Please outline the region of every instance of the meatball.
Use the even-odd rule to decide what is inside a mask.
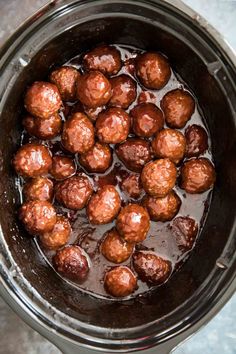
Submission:
[[[68,242],[71,232],[71,228],[69,220],[66,217],[62,216],[57,216],[57,220],[56,223],[53,228],[50,232],[46,232],[40,235],[40,241],[44,248],[51,250],[56,250],[62,247]]]
[[[50,174],[57,180],[62,180],[72,176],[76,173],[76,167],[73,159],[69,157],[63,156],[61,156],[57,155],[59,156],[54,156],[52,159],[52,166],[50,170]]]
[[[140,180],[140,176],[136,174],[132,174],[123,179],[121,186],[122,191],[123,191],[130,197],[134,199],[138,199],[141,195],[142,191],[141,181]]]
[[[151,220],[165,222],[173,219],[178,212],[180,208],[181,204],[181,201],[178,195],[173,191],[170,191],[166,196],[162,197],[157,197],[147,196],[144,200],[144,201],[143,205],[146,207],[151,219]]]
[[[82,113],[78,112],[73,114],[64,124],[62,134],[62,143],[66,150],[72,153],[79,153],[81,154],[87,152],[94,144],[94,129],[93,125],[86,115]]]
[[[136,252],[133,256],[133,264],[134,268],[141,280],[148,283],[152,285],[159,285],[165,282],[169,277],[171,273],[172,269],[171,262],[164,259],[160,257],[153,253],[140,252]]]
[[[125,242],[119,235],[117,231],[114,229],[112,229],[105,234],[105,237],[101,245],[101,252],[106,259],[112,262],[117,263],[121,263],[125,261],[129,258],[133,251],[134,246],[130,243]]]
[[[161,111],[157,106],[152,103],[143,103],[136,106],[131,110],[132,124],[133,130],[136,135],[142,137],[150,137],[163,128],[164,122],[164,120],[163,115]]]
[[[36,177],[47,174],[49,169],[51,168],[52,163],[52,159],[49,150],[43,145],[35,143],[28,143],[30,144],[23,145],[17,152],[13,160],[13,165],[17,173],[25,177]]]
[[[88,171],[90,172],[94,172],[101,173],[106,171],[110,166],[112,162],[112,154],[109,145],[97,142],[90,150],[80,156],[79,159],[80,164]]]
[[[87,177],[82,175],[77,175],[69,178],[63,181],[56,185],[55,192],[55,197],[58,202],[66,207],[70,209],[77,210],[83,209],[91,195],[93,191],[92,185]]]
[[[83,109],[86,114],[92,122],[95,122],[97,120],[99,113],[101,113],[104,109],[105,111],[105,106],[98,107],[94,108],[89,108],[85,106],[84,105]]]
[[[135,99],[137,94],[136,89],[136,84],[134,80],[129,76],[124,74],[121,75],[116,77],[111,78],[110,81],[112,89],[112,96],[109,102],[110,107],[111,106],[120,107],[124,109],[127,109]]]
[[[91,198],[88,204],[87,209],[87,215],[89,220],[91,224],[106,224],[112,221],[116,216],[120,210],[121,202],[119,194],[113,185],[105,185],[94,194]]]
[[[166,58],[162,55],[158,53],[147,52],[138,56],[136,62],[136,72],[137,76],[140,81],[146,88],[153,89],[160,89],[166,85],[171,75],[171,70],[168,62]]]
[[[34,82],[28,89],[26,93],[24,102],[26,110],[33,115],[44,119],[48,118],[57,112],[61,106],[62,102],[58,89],[54,84],[47,82]]]
[[[215,173],[214,167],[208,159],[204,158],[200,158],[196,159],[193,159],[185,162],[181,169],[181,188],[187,192],[192,194],[205,192],[213,186],[216,178]]]
[[[111,269],[111,270],[106,273],[104,281],[104,286],[107,292],[111,295],[115,297],[124,297],[129,295],[133,293],[137,288],[137,279],[136,277],[131,270],[131,269],[126,266],[118,266]]]
[[[125,111],[120,108],[114,108],[110,108],[100,113],[96,121],[96,125],[97,135],[100,141],[104,143],[109,143],[113,144],[120,143],[126,140],[129,133],[130,127],[130,117]]]
[[[204,128],[198,125],[194,124],[187,128],[185,132],[186,144],[187,144],[186,151],[186,156],[189,157],[198,157],[199,155],[204,153],[208,148],[208,137],[207,133]]]
[[[124,207],[123,207],[117,218],[116,225],[118,232],[122,236],[124,240],[130,243],[134,243],[143,241],[146,237],[150,226],[150,221],[149,216],[146,210],[141,206],[137,204],[130,204]]]
[[[53,183],[50,179],[42,177],[37,177],[32,179],[27,182],[26,183],[23,188],[23,193],[26,201],[32,200],[51,201],[53,197]]]
[[[176,130],[172,129],[164,129],[158,133],[155,137],[152,142],[152,146],[153,150],[157,157],[164,158],[168,158],[175,163],[177,163],[181,160],[183,159],[185,153],[186,147],[186,141],[184,135],[180,132]]]
[[[164,113],[165,118],[167,125],[173,128],[183,128],[191,117],[194,112],[195,108],[195,102],[192,96],[188,92],[181,89],[176,89],[171,91],[170,91],[165,95],[161,101],[161,107]]]
[[[183,251],[188,251],[192,248],[198,233],[198,227],[197,222],[193,219],[189,217],[178,217],[173,220],[171,227],[171,230],[176,240],[179,249]]]
[[[33,235],[51,231],[56,223],[56,212],[52,204],[47,201],[32,200],[34,201],[28,201],[23,204],[20,209],[19,214],[19,218],[23,223],[26,229],[29,233]]]
[[[107,78],[99,71],[92,71],[80,76],[77,82],[77,97],[85,106],[93,108],[101,106],[106,105],[110,99],[112,95],[111,85]]]
[[[168,194],[174,186],[176,182],[177,170],[173,162],[168,159],[159,159],[148,163],[143,169],[141,175],[141,181],[144,189],[149,195],[153,196],[162,197]]]
[[[78,78],[80,75],[78,71],[75,68],[67,66],[63,66],[53,71],[50,76],[50,81],[57,86],[58,89],[62,98],[62,100],[68,101],[72,101],[75,99],[76,93],[76,85]]]
[[[138,139],[128,139],[122,144],[117,146],[115,150],[118,157],[124,164],[127,168],[131,170],[136,172],[140,172],[146,163],[150,161],[151,159],[150,146],[148,142],[144,140]]]
[[[31,116],[29,115],[24,118],[22,123],[27,133],[38,138],[39,139],[44,140],[51,139],[59,135],[62,127],[62,122],[60,117],[58,113],[55,113],[55,114],[45,119],[40,118]]]
[[[81,282],[85,281],[88,275],[89,271],[89,266],[87,258],[84,251],[78,246],[71,245],[65,247],[57,252],[53,259],[53,264],[57,272],[63,276],[71,280]]]

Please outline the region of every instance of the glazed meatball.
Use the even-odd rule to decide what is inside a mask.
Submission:
[[[141,206],[137,204],[130,204],[124,207],[123,207],[117,218],[116,225],[118,231],[121,236],[126,241],[130,243],[135,243],[143,241],[146,237],[150,226],[150,219],[148,214],[146,210]]]
[[[133,264],[134,268],[141,280],[148,283],[152,285],[159,285],[165,282],[169,277],[172,271],[171,262],[164,259],[160,257],[153,253],[140,252],[136,252],[133,256]]]
[[[42,177],[38,177],[28,180],[23,188],[23,193],[26,201],[32,200],[51,201],[53,197],[53,183],[50,179]]]
[[[104,110],[106,106],[104,106],[93,108],[89,108],[85,106],[84,105],[83,109],[86,114],[92,122],[95,122],[97,120],[99,113],[100,113]]]
[[[79,159],[80,164],[89,172],[93,172],[102,173],[106,171],[110,166],[112,162],[112,154],[109,145],[97,142],[90,150],[80,156]]]
[[[170,91],[165,95],[161,101],[161,107],[164,113],[165,118],[167,125],[173,128],[183,128],[191,117],[194,112],[195,108],[195,102],[192,96],[186,91],[179,89],[174,90]]]
[[[166,195],[171,191],[174,186],[176,182],[177,172],[176,168],[173,162],[168,159],[159,159],[148,163],[143,169],[141,175],[141,181],[144,189],[149,195],[158,197],[162,197]]]
[[[136,172],[140,172],[146,163],[150,161],[151,159],[150,146],[148,142],[144,140],[138,139],[128,139],[122,144],[117,146],[115,150],[118,157],[124,164],[127,168],[131,170]]]
[[[53,259],[53,264],[57,272],[63,276],[71,280],[81,282],[85,281],[88,275],[89,271],[89,266],[87,258],[84,252],[79,246],[71,245],[65,247],[57,252]]]
[[[103,74],[108,75],[115,75],[120,70],[121,66],[121,56],[119,50],[117,50],[114,46],[102,45],[97,47],[90,51],[84,56],[82,64],[84,69],[88,71],[93,70],[98,70],[102,72]]]
[[[173,220],[171,227],[172,232],[176,240],[178,246],[180,250],[185,251],[183,252],[188,251],[192,248],[198,233],[198,227],[197,222],[193,219],[189,217],[178,217]]]
[[[128,114],[120,108],[116,108],[114,107],[100,113],[96,122],[96,127],[97,135],[100,141],[104,143],[109,143],[113,144],[120,143],[126,140],[129,133],[130,127],[130,118]]]
[[[47,174],[49,169],[51,168],[52,163],[52,159],[49,150],[43,145],[35,143],[28,143],[30,144],[23,145],[17,152],[13,160],[13,165],[17,173],[25,177],[36,177]]]
[[[138,56],[136,62],[136,72],[137,76],[140,81],[146,88],[153,89],[160,89],[166,85],[171,75],[171,70],[169,64],[167,60],[162,54],[156,53],[147,52]]]
[[[53,71],[50,76],[50,81],[57,86],[58,89],[62,98],[62,100],[68,101],[72,101],[75,99],[76,93],[76,85],[78,78],[80,75],[78,71],[75,68],[66,66],[63,66]]]
[[[178,212],[180,208],[181,204],[181,201],[178,195],[173,191],[170,191],[166,196],[162,197],[155,197],[149,196],[145,197],[143,205],[146,207],[151,219],[151,220],[164,222],[172,220]]]
[[[70,209],[77,210],[83,209],[91,195],[93,191],[92,185],[87,177],[82,175],[77,175],[69,178],[61,182],[56,185],[55,192],[55,196],[57,201],[61,204]]]
[[[56,250],[62,247],[68,242],[71,232],[71,228],[69,220],[66,217],[62,216],[57,216],[57,220],[56,223],[53,228],[50,232],[46,232],[40,235],[40,241],[44,248],[48,249],[49,250]]]
[[[65,156],[61,156],[57,155],[59,156],[54,156],[52,159],[52,166],[50,170],[50,174],[57,180],[62,180],[72,176],[76,173],[76,167],[73,159]]]
[[[34,116],[44,119],[48,118],[57,112],[61,106],[62,102],[58,89],[54,84],[46,82],[34,82],[28,89],[25,96],[24,104],[27,111]]]
[[[130,243],[125,242],[119,235],[117,231],[114,229],[112,229],[105,234],[105,237],[101,245],[101,252],[106,259],[114,263],[121,263],[125,261],[129,258],[133,251],[134,246]]]
[[[62,143],[66,150],[72,153],[79,153],[81,154],[87,152],[94,144],[94,129],[93,125],[86,115],[78,112],[73,114],[64,124],[62,134]]]
[[[186,156],[189,157],[198,157],[199,155],[204,153],[208,148],[208,136],[205,130],[205,129],[198,125],[194,124],[186,128],[185,135],[187,147],[186,150]]]
[[[133,130],[136,135],[142,137],[150,137],[163,128],[164,122],[164,120],[163,115],[161,111],[157,106],[152,103],[143,103],[138,105],[131,110],[132,124]]]
[[[134,174],[132,174],[123,179],[121,186],[122,191],[123,191],[130,197],[134,199],[138,199],[141,195],[142,191],[142,188],[140,179],[140,175]]]
[[[22,123],[27,133],[38,138],[39,139],[44,140],[51,139],[55,137],[60,134],[62,126],[62,122],[60,117],[58,113],[55,113],[55,114],[46,119],[31,116],[27,116],[24,118]]]
[[[34,201],[28,201],[23,204],[20,209],[19,214],[19,218],[22,222],[29,233],[33,235],[39,234],[51,231],[56,223],[56,212],[52,204],[47,201],[32,200]]]
[[[112,95],[111,85],[107,78],[99,71],[92,71],[80,76],[77,82],[77,97],[85,106],[93,108],[101,106],[106,105],[110,99]]]
[[[154,152],[157,157],[164,158],[168,158],[175,163],[181,162],[179,161],[183,159],[185,153],[186,147],[186,141],[184,135],[180,132],[176,130],[172,129],[164,129],[158,133],[155,137],[152,142],[152,147]]]
[[[120,210],[121,202],[119,194],[113,185],[105,185],[94,194],[91,198],[88,204],[87,209],[87,215],[89,220],[91,224],[106,224],[112,221],[116,216]]]
[[[111,78],[110,81],[112,89],[112,96],[109,102],[110,107],[111,106],[120,107],[124,109],[127,109],[135,99],[136,97],[136,84],[134,80],[129,76],[124,74],[121,75],[116,77]]]
[[[106,273],[104,281],[104,286],[107,292],[111,295],[115,297],[124,297],[129,295],[133,293],[137,288],[137,279],[136,277],[131,270],[131,269],[125,266],[118,266],[111,269],[111,270]]]
[[[208,159],[204,158],[200,158],[196,159],[193,159],[185,162],[181,169],[181,188],[187,192],[192,194],[205,192],[213,186],[216,178],[215,173],[214,167]]]

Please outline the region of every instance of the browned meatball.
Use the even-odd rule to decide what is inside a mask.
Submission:
[[[164,120],[163,115],[161,111],[157,106],[152,103],[143,103],[138,105],[131,110],[131,117],[133,118],[132,123],[133,130],[135,134],[141,137],[150,137],[163,128],[164,122]]]
[[[155,137],[152,142],[152,146],[153,150],[157,157],[164,158],[168,158],[175,163],[177,163],[181,160],[183,159],[185,153],[186,147],[186,141],[184,135],[180,132],[176,130],[172,129],[164,129],[158,133]]]
[[[44,248],[51,250],[56,250],[60,248],[65,245],[68,241],[71,233],[71,228],[69,220],[66,217],[62,216],[57,216],[57,220],[56,223],[53,228],[50,232],[46,232],[40,235],[40,241]]]
[[[144,201],[143,205],[146,207],[151,219],[151,220],[165,222],[170,220],[173,219],[178,212],[180,208],[181,204],[181,201],[178,195],[173,191],[172,191],[163,197],[157,197],[147,196],[144,200]]]
[[[62,134],[62,143],[65,148],[72,153],[79,153],[81,154],[87,152],[94,144],[94,129],[93,125],[86,115],[78,112],[73,114],[64,124]]]
[[[176,168],[173,162],[168,159],[159,159],[148,163],[143,169],[141,175],[141,179],[144,190],[150,195],[153,196],[162,197],[168,194],[174,186],[176,182],[177,172]]]
[[[112,162],[112,154],[109,145],[97,142],[90,150],[80,156],[79,159],[80,164],[88,171],[90,172],[94,172],[101,173],[106,171],[110,166]]]
[[[80,76],[77,82],[77,97],[85,106],[93,108],[101,106],[106,105],[110,99],[112,95],[111,85],[107,78],[99,71],[92,71]]]
[[[168,62],[166,58],[162,55],[158,53],[147,52],[138,56],[136,62],[136,73],[141,83],[146,87],[150,89],[160,89],[165,86],[169,79],[171,74],[171,70]]]
[[[91,108],[84,106],[83,105],[83,109],[86,114],[90,119],[91,120],[94,122],[97,120],[99,113],[100,113],[104,110],[106,106],[97,107],[95,108]]]
[[[43,145],[35,143],[28,143],[30,144],[23,145],[17,152],[13,160],[13,164],[15,169],[17,173],[25,177],[37,177],[41,175],[47,174],[50,168],[52,163],[52,159],[49,150]]]
[[[194,124],[193,124],[186,129],[185,133],[186,143],[187,143],[186,154],[187,157],[196,157],[205,152],[208,148],[208,137],[207,133],[204,128],[198,125]]]
[[[28,201],[23,204],[20,209],[19,214],[19,218],[23,223],[26,229],[29,233],[33,235],[51,231],[56,223],[56,212],[52,204],[46,201],[33,200],[35,201]]]
[[[66,207],[70,209],[77,210],[84,208],[93,191],[92,185],[87,177],[82,175],[77,175],[69,178],[63,181],[56,185],[55,192],[55,196],[57,201],[62,204]]]
[[[56,113],[59,109],[62,103],[60,95],[57,87],[53,84],[46,82],[34,82],[28,89],[26,93],[24,103],[25,103],[25,107],[28,112],[33,115],[44,119],[49,117]]]
[[[136,172],[140,172],[146,163],[150,161],[151,160],[150,147],[149,143],[147,141],[139,139],[129,139],[122,144],[117,146],[115,150],[118,157],[125,165],[127,168],[131,170]]]
[[[124,239],[126,241],[130,243],[139,242],[143,241],[146,237],[150,226],[150,219],[148,214],[146,210],[141,206],[137,204],[130,204],[124,207],[123,207],[117,218],[116,225],[117,229],[119,233]]]
[[[51,180],[47,178],[42,177],[38,177],[32,179],[27,182],[26,183],[23,188],[23,193],[26,200],[27,201],[32,200],[51,201],[53,197],[53,184]]]
[[[94,70],[98,70],[107,75],[115,75],[120,70],[121,66],[121,56],[119,50],[118,50],[113,46],[103,45],[101,45],[97,47],[90,51],[84,56],[82,64],[86,71]]]
[[[131,270],[131,269],[125,266],[118,266],[111,269],[111,270],[106,273],[104,281],[104,286],[107,292],[111,295],[115,297],[124,297],[129,295],[133,293],[137,288],[137,281],[136,277]]]
[[[110,107],[111,106],[120,107],[124,109],[127,109],[135,99],[137,94],[136,89],[136,84],[134,80],[129,76],[124,74],[121,75],[116,77],[111,78],[110,81],[112,89],[112,96],[109,102]]]
[[[130,127],[130,118],[128,114],[120,108],[116,108],[114,107],[100,113],[96,122],[96,128],[98,137],[101,142],[114,144],[123,142],[127,137],[129,133]]]
[[[111,222],[116,216],[120,210],[121,202],[119,194],[113,185],[105,185],[94,194],[91,198],[88,204],[87,209],[87,215],[89,220],[91,224],[105,224]]]
[[[195,106],[195,102],[192,96],[186,91],[179,89],[174,90],[170,91],[165,95],[161,101],[161,107],[164,113],[165,118],[167,125],[173,128],[183,128],[194,112]]]
[[[57,180],[62,180],[69,177],[73,176],[76,172],[76,167],[73,159],[65,156],[54,156],[52,159],[52,166],[50,170],[51,175]]]
[[[165,282],[169,277],[172,271],[171,262],[164,259],[160,257],[153,253],[140,252],[136,252],[133,256],[133,262],[134,268],[141,280],[148,283],[152,285],[159,285]]]
[[[27,116],[24,118],[22,123],[26,131],[31,135],[43,140],[51,139],[55,137],[60,133],[62,126],[62,122],[60,117],[58,113],[55,113],[55,114],[46,119],[31,116]]]
[[[78,246],[71,245],[65,247],[57,252],[53,259],[53,263],[56,270],[58,272],[63,276],[74,281],[83,282],[87,278],[89,271],[89,266],[87,258],[84,251]]]
[[[189,217],[178,217],[173,220],[171,227],[172,232],[176,240],[178,247],[183,251],[188,251],[192,248],[198,233],[198,227],[197,222],[193,219]]]
[[[129,258],[133,251],[134,246],[130,243],[125,242],[119,235],[117,231],[114,229],[112,229],[105,234],[105,237],[101,245],[101,252],[106,259],[112,262],[117,263],[121,263],[125,261]]]
[[[215,173],[214,167],[208,159],[204,158],[200,158],[196,159],[193,159],[185,162],[181,169],[181,187],[187,192],[192,194],[205,192],[213,186],[216,178]]]
[[[121,189],[130,197],[134,199],[138,199],[141,195],[142,191],[142,188],[140,179],[140,175],[133,174],[128,176],[124,179],[123,180],[121,184]]]
[[[63,66],[53,71],[50,76],[50,81],[57,86],[58,89],[63,100],[68,101],[72,101],[75,99],[76,91],[76,85],[78,78],[80,75],[78,71],[75,68],[67,66]]]

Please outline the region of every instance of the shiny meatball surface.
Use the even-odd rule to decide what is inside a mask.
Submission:
[[[112,89],[112,96],[109,102],[110,107],[111,106],[120,107],[124,109],[127,109],[135,99],[136,97],[136,83],[130,76],[123,74],[122,75],[111,78],[110,81]]]
[[[176,240],[178,246],[180,250],[186,251],[190,250],[192,248],[197,236],[198,230],[198,226],[197,222],[193,219],[189,217],[178,217],[173,220],[171,227],[172,232]]]
[[[127,296],[131,294],[136,290],[137,286],[137,279],[136,277],[131,270],[131,269],[125,266],[118,266],[111,269],[111,270],[106,273],[104,281],[104,286],[107,292],[111,295],[115,297],[123,297]]]
[[[50,170],[51,175],[57,180],[62,180],[72,176],[76,173],[76,167],[73,159],[69,157],[57,155],[52,158],[52,166]]]
[[[80,156],[79,159],[80,164],[88,171],[90,172],[94,172],[101,173],[106,171],[110,166],[112,162],[112,154],[109,145],[96,142],[94,146],[89,150],[85,153]]]
[[[186,129],[185,133],[186,143],[187,143],[186,154],[187,157],[198,157],[199,155],[204,153],[208,148],[208,137],[206,132],[205,129],[198,125],[194,124],[193,124]]]
[[[71,228],[69,220],[66,217],[62,216],[57,216],[57,218],[56,223],[51,231],[47,232],[44,233],[40,235],[40,241],[44,248],[48,249],[49,250],[56,250],[62,247],[68,242],[71,232]]]
[[[72,101],[75,99],[76,93],[76,85],[78,78],[80,75],[78,71],[75,68],[67,66],[63,66],[53,71],[50,76],[50,81],[57,86],[58,89],[60,93],[62,99],[66,101]]]
[[[23,192],[25,200],[27,201],[32,200],[51,201],[53,197],[53,183],[50,179],[42,177],[39,177],[31,179],[30,180],[26,182],[23,188]]]
[[[123,192],[124,192],[130,197],[134,199],[138,199],[141,195],[143,190],[142,191],[142,187],[140,179],[140,175],[136,174],[132,174],[123,179],[121,184],[121,188]]]
[[[22,123],[25,129],[31,136],[35,136],[39,139],[44,140],[51,139],[55,137],[60,133],[62,126],[62,122],[60,117],[58,113],[55,113],[55,114],[45,119],[40,118],[27,115],[23,120]]]
[[[134,246],[130,243],[128,243],[123,240],[115,229],[112,229],[106,233],[102,243],[101,246],[101,252],[106,259],[114,263],[121,263],[125,261],[129,258],[133,251]]]

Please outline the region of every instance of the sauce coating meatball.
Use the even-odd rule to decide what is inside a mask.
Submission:
[[[134,199],[138,199],[141,195],[142,191],[142,188],[140,179],[140,175],[132,174],[123,179],[121,185],[121,189],[130,197]]]
[[[150,161],[151,159],[150,146],[148,142],[144,140],[138,139],[128,139],[122,144],[117,146],[115,150],[118,157],[124,164],[127,168],[131,170],[136,172],[140,172],[146,163]]]
[[[214,167],[208,159],[204,158],[200,158],[196,159],[193,159],[185,162],[181,169],[181,188],[187,192],[192,194],[205,192],[213,186],[216,178],[215,173]]]
[[[192,96],[186,91],[179,89],[174,90],[170,91],[165,95],[161,101],[161,107],[164,113],[165,118],[167,125],[173,128],[183,128],[191,117],[194,112],[195,106],[195,102]]]
[[[129,76],[124,74],[121,75],[116,77],[111,78],[110,81],[112,89],[112,96],[109,102],[110,107],[111,106],[120,107],[124,109],[127,109],[135,99],[137,94],[136,89],[136,84],[134,80]]]
[[[40,235],[40,241],[44,248],[48,249],[49,250],[56,250],[62,247],[68,242],[71,232],[71,228],[69,220],[66,217],[62,216],[57,216],[57,220],[56,223],[53,228],[50,232],[46,232]]]
[[[157,106],[152,103],[143,103],[136,106],[131,110],[132,124],[133,130],[136,135],[142,137],[150,137],[163,128],[164,122],[164,120],[163,115],[161,111]]]
[[[131,270],[131,269],[125,266],[118,266],[111,269],[111,270],[106,273],[104,281],[104,286],[107,292],[111,295],[115,297],[123,297],[127,296],[131,294],[136,290],[137,286],[137,279],[136,277]]]
[[[76,172],[76,167],[73,159],[65,156],[61,156],[57,155],[59,156],[54,156],[52,159],[52,166],[50,170],[50,174],[57,180],[62,180],[69,177],[73,176]]]
[[[120,210],[121,202],[119,194],[113,185],[105,185],[94,194],[91,198],[88,204],[87,209],[87,215],[89,220],[91,224],[106,224],[112,221],[116,216]]]
[[[23,192],[25,200],[27,201],[32,200],[51,201],[53,197],[53,183],[50,179],[42,177],[37,177],[27,181],[23,188]]]
[[[199,155],[204,153],[208,148],[208,136],[205,130],[205,129],[198,125],[194,124],[193,124],[186,129],[185,133],[186,143],[187,143],[186,154],[187,157],[198,157]]]
[[[58,89],[60,93],[62,100],[68,101],[72,101],[75,99],[76,93],[76,85],[78,78],[80,75],[78,71],[75,68],[67,66],[63,66],[53,71],[50,76],[50,81],[57,86]]]
[[[58,113],[55,113],[55,114],[46,119],[42,119],[37,117],[30,116],[26,116],[23,120],[22,123],[26,131],[31,135],[43,140],[51,139],[55,137],[60,133],[62,126],[62,122],[60,117]]]
[[[171,75],[171,70],[168,62],[166,58],[162,55],[158,53],[147,52],[138,56],[136,62],[136,72],[137,76],[140,81],[146,88],[153,89],[160,89],[166,85]]]
[[[101,245],[101,252],[106,259],[114,263],[121,263],[125,261],[129,258],[133,251],[134,246],[130,243],[125,242],[119,235],[117,231],[114,229],[112,229],[105,234],[105,237]]]
[[[124,207],[123,207],[117,218],[116,225],[118,231],[121,236],[126,241],[130,243],[134,243],[143,241],[146,237],[150,226],[150,219],[148,214],[146,210],[141,206],[137,204],[130,204]]]
[[[46,82],[34,82],[28,89],[25,96],[24,104],[27,111],[34,116],[44,119],[48,118],[54,114],[58,111],[62,103],[60,95],[57,87],[53,84]]]
[[[127,137],[129,133],[130,127],[130,117],[125,111],[120,108],[112,107],[100,113],[96,121],[96,125],[97,135],[100,141],[104,143],[109,143],[114,144],[123,142]]]
[[[171,191],[175,184],[177,175],[177,171],[175,166],[173,162],[168,159],[160,159],[149,163],[145,165],[142,171],[141,175],[141,179],[144,190],[150,195],[153,196],[162,197],[166,195]]]
[[[55,192],[55,196],[57,201],[61,204],[70,209],[77,210],[83,209],[91,195],[93,191],[92,185],[87,177],[82,175],[77,175],[69,178],[61,182],[56,185]]]
[[[35,143],[28,143],[30,144],[23,145],[17,152],[13,160],[13,165],[17,173],[25,177],[37,177],[41,175],[47,174],[50,168],[52,163],[52,159],[49,150],[43,145]]]
[[[82,113],[78,112],[73,114],[64,124],[62,134],[62,143],[66,150],[72,153],[79,153],[81,154],[87,152],[94,144],[94,129],[93,125],[86,115]]]
[[[96,142],[94,146],[88,151],[80,156],[79,159],[80,164],[88,171],[90,172],[94,172],[101,173],[106,171],[110,166],[112,162],[112,154],[109,145]]]
[[[180,249],[184,251],[188,251],[192,248],[198,233],[198,227],[197,222],[193,219],[189,217],[178,217],[174,219],[172,223],[171,228],[173,234],[176,239],[177,244],[179,248]]]

